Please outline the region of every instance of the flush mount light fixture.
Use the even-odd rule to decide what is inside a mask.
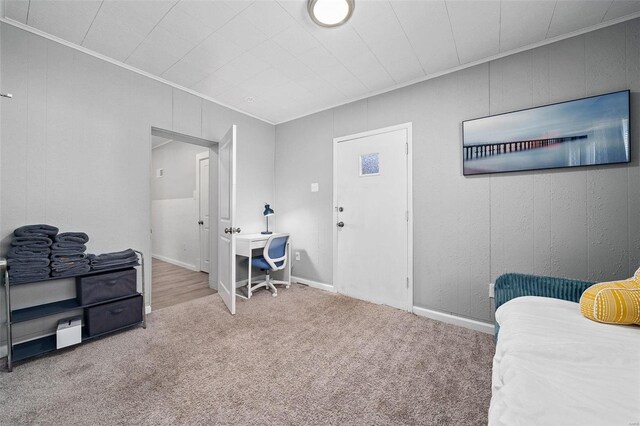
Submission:
[[[324,27],[337,27],[347,22],[352,15],[355,5],[355,0],[308,0],[307,9],[312,20],[317,24]]]

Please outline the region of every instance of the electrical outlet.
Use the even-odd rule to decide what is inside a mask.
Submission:
[[[301,259],[301,257],[300,252],[295,252],[295,259],[296,261],[300,261]]]
[[[494,283],[489,283],[489,297],[491,298],[495,298],[494,289]]]
[[[319,184],[317,183],[311,183],[311,192],[318,192],[319,190]]]

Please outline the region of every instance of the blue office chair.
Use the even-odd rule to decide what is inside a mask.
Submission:
[[[263,251],[263,255],[252,258],[251,262],[252,266],[259,268],[263,271],[266,271],[266,280],[261,282],[251,283],[251,293],[255,289],[262,287],[269,288],[273,290],[272,294],[273,298],[277,296],[276,284],[286,285],[286,289],[290,287],[290,283],[285,281],[279,281],[273,280],[270,276],[270,272],[285,269],[287,261],[287,246],[289,238],[289,234],[273,235],[268,239]]]

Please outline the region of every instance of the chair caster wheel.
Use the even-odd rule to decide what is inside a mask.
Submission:
[[[277,293],[273,293],[272,296],[273,297],[277,297]]]
[[[290,287],[290,285],[287,285],[285,288],[289,289]]]

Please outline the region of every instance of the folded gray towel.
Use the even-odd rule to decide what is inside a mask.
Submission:
[[[101,270],[134,266],[138,266],[138,256],[132,249],[128,249],[118,252],[107,253],[99,255],[89,254],[86,256],[91,262],[91,270]]]
[[[9,269],[41,267],[49,266],[50,262],[49,258],[43,257],[38,258],[30,258],[26,259],[14,258],[8,258],[7,262]]]
[[[73,242],[68,242],[62,241],[64,242],[54,242],[50,248],[55,252],[59,250],[62,251],[85,252],[87,248],[84,244]]]
[[[83,264],[85,265],[78,265],[70,269],[69,269],[62,271],[53,271],[50,276],[56,277],[60,277],[60,278],[68,276],[73,276],[78,275],[89,272],[91,268],[88,264]]]
[[[89,266],[89,259],[83,259],[81,260],[64,262],[60,261],[55,261],[51,263],[50,267],[52,271],[61,272],[69,270],[77,267],[84,266]]]
[[[71,262],[86,259],[87,255],[83,253],[71,252],[57,252],[53,251],[50,257],[53,262]]]
[[[23,246],[16,246],[10,248],[7,254],[7,258],[25,259],[34,258],[48,258],[51,252],[50,248],[31,248]]]
[[[11,240],[11,245],[15,247],[38,248],[49,248],[53,242],[50,238],[43,236],[31,236],[29,237],[16,237]]]
[[[32,225],[26,225],[18,228],[14,231],[14,235],[17,237],[40,236],[51,237],[55,236],[58,232],[58,228],[50,225],[44,224],[34,224]]]
[[[8,272],[9,272],[9,279],[10,283],[16,283],[34,281],[48,278],[51,271],[48,267],[40,267],[38,268],[29,268],[25,269],[19,268],[10,268]]]
[[[131,249],[127,249],[122,251],[106,253],[98,255],[92,255],[94,254],[89,255],[91,260],[92,264],[96,264],[104,262],[112,261],[117,260],[128,260],[135,257],[137,260],[137,254]]]
[[[61,233],[56,236],[55,239],[56,242],[69,242],[74,243],[85,244],[90,240],[87,234],[83,232],[64,232],[66,233]]]
[[[112,262],[95,265],[96,264],[91,264],[91,270],[99,271],[102,270],[131,267],[139,266],[139,262],[136,260]]]

